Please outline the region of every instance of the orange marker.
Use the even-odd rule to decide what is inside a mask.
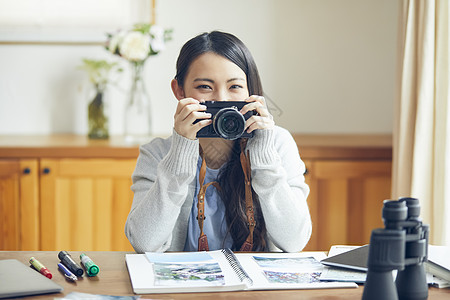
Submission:
[[[50,279],[52,278],[52,275],[48,269],[36,259],[33,257],[31,257],[29,261],[32,266],[43,275]]]

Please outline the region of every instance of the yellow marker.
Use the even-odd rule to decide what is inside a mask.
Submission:
[[[29,261],[32,266],[43,275],[50,279],[52,278],[52,275],[48,269],[41,263],[36,259],[33,257],[31,257]]]

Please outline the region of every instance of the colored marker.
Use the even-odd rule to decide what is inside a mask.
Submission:
[[[76,281],[77,279],[77,277],[68,269],[61,263],[58,263],[58,267],[64,275],[65,277],[66,278],[72,281]]]
[[[81,264],[85,267],[87,275],[90,276],[96,276],[99,272],[99,268],[86,254],[82,253],[80,256],[81,262]]]
[[[31,257],[29,261],[32,266],[43,275],[50,279],[52,278],[52,275],[48,269],[41,263],[36,259],[33,257]]]
[[[71,258],[70,254],[66,251],[60,251],[58,255],[58,257],[61,261],[61,263],[65,265],[72,273],[79,277],[81,277],[82,276],[84,272],[82,268]]]

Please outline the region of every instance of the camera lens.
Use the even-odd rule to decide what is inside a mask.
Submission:
[[[218,135],[225,139],[232,140],[239,138],[243,134],[245,125],[245,119],[243,115],[239,112],[238,112],[236,108],[224,108],[219,110],[215,116],[213,121],[213,125],[214,129]]]

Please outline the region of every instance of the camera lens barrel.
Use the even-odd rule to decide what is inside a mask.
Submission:
[[[214,129],[219,136],[225,139],[232,140],[236,139],[242,136],[244,132],[245,126],[245,118],[236,108],[232,107],[228,107],[220,110],[216,114],[213,119],[213,125]]]

